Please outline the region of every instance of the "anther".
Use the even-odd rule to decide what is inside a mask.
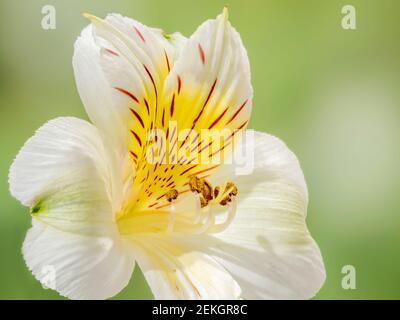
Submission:
[[[202,188],[202,193],[203,197],[207,200],[212,200],[213,198],[213,189],[210,183],[207,181],[203,179],[201,180],[203,181]]]
[[[165,195],[166,198],[168,202],[172,202],[172,201],[177,199],[178,195],[178,191],[176,189],[172,189],[168,191]]]
[[[238,190],[236,186],[231,182],[229,181],[227,184],[225,191],[227,191],[227,190],[231,189],[230,193],[228,194],[231,196],[236,196],[238,192]]]
[[[224,186],[222,193],[221,192],[221,188],[217,185],[214,189],[208,181],[203,178],[199,178],[195,176],[191,176],[189,179],[189,186],[191,191],[199,194],[201,209],[208,205],[208,203],[214,199],[218,201],[220,205],[224,206],[231,202],[233,198],[238,194],[238,190],[234,183],[229,181]]]
[[[189,177],[189,186],[191,191],[194,192],[201,193],[201,183],[202,185],[201,179],[193,175]]]
[[[217,198],[220,190],[220,187],[218,186],[217,185],[214,189],[214,198]]]
[[[208,204],[208,200],[203,197],[203,196],[202,194],[199,198],[200,200],[200,204],[201,208],[203,208],[207,206]]]
[[[238,194],[238,190],[237,188],[232,182],[228,181],[223,192],[223,196],[219,203],[220,203],[220,205],[224,206],[231,202],[233,198],[234,197]],[[220,191],[220,187],[216,187],[214,191],[215,198],[216,197],[217,197]]]

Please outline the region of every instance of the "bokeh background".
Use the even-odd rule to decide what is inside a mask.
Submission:
[[[21,255],[21,245],[30,223],[29,211],[9,195],[7,179],[8,169],[14,157],[27,138],[46,121],[57,116],[68,115],[87,118],[75,87],[71,62],[74,42],[83,27],[88,23],[80,14],[87,11],[101,17],[113,11],[132,17],[148,25],[160,27],[168,32],[179,31],[188,36],[206,19],[215,17],[226,4],[230,9],[230,19],[241,35],[250,57],[255,95],[253,113],[250,127],[271,133],[282,138],[299,157],[307,179],[310,195],[308,225],[323,254],[327,271],[327,281],[315,299],[400,299],[400,142],[400,2],[396,0],[331,0],[195,1],[183,0],[45,1],[0,0],[0,286],[0,299],[62,299],[56,292],[43,289],[26,268]],[[115,298],[123,299],[146,299],[152,297],[140,271],[136,271],[128,287]],[[41,7],[47,4],[54,5],[57,11],[57,29],[46,31],[41,28]],[[355,5],[357,15],[357,30],[344,30],[341,26],[341,7],[347,4]],[[357,270],[356,290],[343,290],[341,286],[341,268],[349,263]]]

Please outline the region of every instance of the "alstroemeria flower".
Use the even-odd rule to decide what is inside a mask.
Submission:
[[[91,22],[76,41],[73,63],[78,90],[92,123],[72,117],[57,118],[46,123],[26,143],[17,156],[10,170],[9,180],[11,193],[24,205],[31,208],[32,224],[23,245],[23,255],[27,265],[37,279],[64,296],[75,299],[102,299],[114,296],[127,285],[136,264],[141,268],[156,299],[289,299],[310,298],[318,291],[325,279],[324,265],[318,247],[310,235],[305,222],[308,197],[306,184],[296,156],[278,139],[264,133],[255,133],[254,152],[254,171],[248,175],[235,175],[235,164],[193,164],[190,160],[171,164],[146,162],[150,144],[146,135],[149,130],[156,128],[165,130],[170,143],[203,149],[204,141],[197,144],[190,139],[177,139],[178,132],[168,131],[168,123],[175,121],[179,128],[188,128],[198,133],[201,129],[218,129],[245,130],[250,116],[252,95],[248,57],[239,35],[229,22],[226,9],[216,19],[205,21],[188,40],[179,33],[169,35],[131,19],[113,13],[102,19],[87,15]],[[231,134],[217,152],[242,152],[233,146]],[[55,282],[46,282],[48,265],[55,269]]]

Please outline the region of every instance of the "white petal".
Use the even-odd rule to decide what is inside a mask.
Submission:
[[[121,243],[114,220],[111,199],[112,182],[109,163],[100,135],[97,128],[85,121],[74,118],[57,118],[47,123],[39,129],[33,137],[28,140],[17,156],[10,170],[9,180],[11,193],[25,205],[30,206],[33,217],[33,227],[28,231],[23,248],[23,255],[29,268],[38,280],[67,297],[77,299],[95,299],[108,298],[119,292],[128,282],[134,266],[134,259]],[[54,274],[56,279],[50,279]]]
[[[134,269],[134,260],[121,242],[113,238],[85,236],[62,232],[33,219],[33,226],[28,232],[23,245],[23,256],[29,268],[37,279],[46,287],[56,290],[62,295],[72,299],[104,299],[112,297],[124,288],[128,283]]]
[[[217,129],[226,128],[242,128],[246,125],[250,115],[251,108],[252,90],[248,57],[238,32],[233,28],[228,20],[227,9],[224,9],[223,13],[215,19],[204,22],[186,42],[166,81],[164,92],[164,100],[171,101],[171,96],[175,95],[175,112],[172,118],[178,120],[180,128],[213,128]]]
[[[145,143],[147,133],[153,125],[157,126],[157,121],[161,122],[161,96],[163,83],[182,47],[186,40],[180,33],[169,35],[164,34],[162,30],[150,28],[132,19],[116,14],[110,14],[104,20],[93,16],[88,16],[93,23],[84,30],[75,45],[75,50],[73,62],[78,89],[90,118],[117,152],[120,162],[126,162],[133,166],[131,156],[135,156],[134,162],[141,158],[144,151],[142,147]]]
[[[256,133],[256,139],[254,148],[255,158],[255,170],[250,176],[235,176],[234,166],[227,165],[222,167],[218,175],[213,179],[231,180],[237,185],[239,190],[237,215],[234,221],[224,232],[216,235],[218,240],[208,242],[207,252],[211,254],[228,270],[239,284],[242,290],[244,298],[255,299],[297,299],[312,298],[325,281],[325,270],[319,249],[309,233],[305,221],[307,206],[307,189],[301,169],[295,156],[278,138],[262,133]]]
[[[95,235],[112,235],[116,233],[111,200],[111,174],[102,141],[96,128],[87,122],[76,118],[58,118],[48,122],[39,129],[34,136],[27,141],[17,156],[10,169],[9,178],[10,190],[12,194],[26,206],[31,207],[32,215],[52,226],[61,230],[82,234]]]
[[[125,125],[129,110],[128,108],[123,109],[115,102],[113,94],[113,89],[107,81],[100,63],[100,47],[94,42],[92,26],[90,25],[83,30],[75,45],[73,60],[74,73],[78,91],[90,119],[99,129],[104,138],[108,140],[114,147],[118,151],[122,154],[127,151],[126,144],[127,136],[126,125]]]
[[[146,278],[156,299],[237,299],[240,295],[240,287],[225,269],[211,257],[203,253],[191,250],[185,243],[185,238],[170,236],[137,236],[129,238],[131,242],[135,247],[135,256],[138,263]]]

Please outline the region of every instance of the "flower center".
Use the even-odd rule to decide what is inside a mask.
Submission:
[[[232,221],[236,212],[236,202],[235,198],[238,192],[237,188],[232,182],[228,181],[222,186],[217,186],[213,187],[210,182],[205,179],[192,174],[185,185],[188,185],[191,193],[185,194],[180,193],[177,189],[173,188],[166,191],[164,196],[168,204],[158,209],[139,211],[129,214],[124,214],[117,216],[117,223],[121,234],[166,233],[176,232],[181,233],[199,234],[208,233],[215,233],[223,231]]]

